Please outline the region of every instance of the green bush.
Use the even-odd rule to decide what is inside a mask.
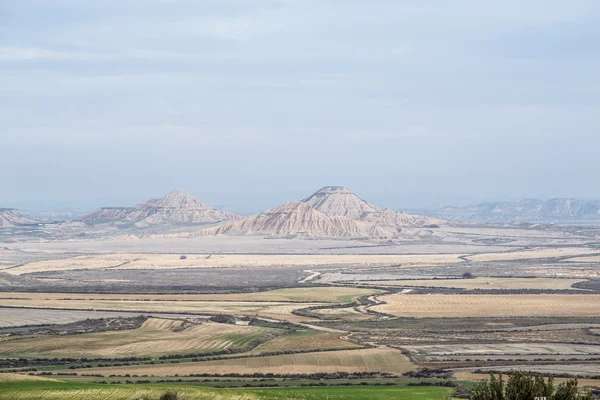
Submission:
[[[163,393],[160,398],[160,400],[178,400],[179,398],[178,393],[175,391],[170,391]]]

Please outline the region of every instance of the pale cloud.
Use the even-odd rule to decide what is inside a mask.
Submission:
[[[66,61],[70,60],[87,61],[106,60],[112,58],[112,56],[108,55],[79,52],[73,52],[57,51],[40,48],[13,46],[0,47],[0,61],[43,61],[62,60]]]

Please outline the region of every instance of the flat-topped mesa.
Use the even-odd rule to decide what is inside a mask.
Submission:
[[[391,210],[378,207],[362,199],[348,189],[342,186],[326,186],[321,189],[302,201],[310,205],[319,211],[330,216],[341,216],[368,223],[380,226],[391,226],[398,227],[413,226],[418,227],[437,224],[441,221],[432,218],[417,216],[396,212]]]
[[[18,226],[26,225],[30,225],[37,224],[38,221],[28,218],[22,215],[19,210],[12,208],[0,208],[0,228],[10,228]]]
[[[173,190],[164,196],[164,197],[152,199],[138,206],[139,207],[169,208],[212,208],[212,207],[201,202],[188,193],[178,190]]]
[[[163,197],[152,199],[135,207],[116,207],[104,208],[85,217],[83,222],[96,223],[113,222],[134,224],[139,227],[161,224],[208,224],[225,221],[241,219],[241,217],[235,214],[222,211],[198,200],[189,194],[179,190],[173,190]]]
[[[370,225],[344,217],[325,215],[306,203],[300,202],[289,202],[260,214],[237,221],[233,221],[218,227],[206,229],[195,234],[199,236],[222,235],[268,235],[318,237],[369,237],[375,234],[380,235],[393,236],[395,232],[375,229]]]

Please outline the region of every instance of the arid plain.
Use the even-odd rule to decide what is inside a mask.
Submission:
[[[247,219],[227,215],[231,228],[215,232],[215,226],[171,225],[163,232],[130,222],[117,228],[114,221],[14,227],[3,234],[0,249],[0,350],[2,373],[36,375],[81,382],[113,382],[152,383],[182,379],[188,382],[211,381],[211,385],[259,385],[267,378],[274,386],[306,383],[318,376],[340,386],[352,379],[397,384],[399,379],[476,380],[489,371],[530,370],[561,378],[575,376],[591,384],[600,383],[600,230],[591,226],[583,227],[531,224],[482,225],[422,219],[367,206],[336,187],[319,194],[311,206],[290,206]],[[76,229],[81,233],[67,238],[64,232]],[[319,236],[329,231],[339,236]],[[165,219],[154,215],[149,221]]]

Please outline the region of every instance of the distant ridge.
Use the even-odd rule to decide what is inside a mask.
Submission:
[[[341,216],[327,216],[304,202],[289,202],[260,214],[237,221],[228,222],[221,226],[206,229],[196,233],[195,236],[226,235],[267,235],[317,237],[358,237],[381,236],[392,236],[398,233],[393,230],[382,229]]]
[[[556,198],[546,201],[535,199],[525,199],[514,202],[486,202],[463,207],[454,207],[450,206],[430,211],[424,211],[429,215],[445,219],[468,222],[475,222],[504,223],[517,221],[524,222],[537,222],[541,223],[558,222],[600,221],[600,201],[594,200],[581,200],[570,198]]]
[[[319,211],[330,216],[341,216],[368,223],[380,226],[397,227],[423,227],[440,223],[442,221],[428,217],[417,216],[378,207],[362,199],[345,187],[339,186],[326,186],[321,189],[302,201],[303,202],[310,205]]]
[[[239,219],[242,218],[235,214],[223,211],[201,202],[189,194],[179,190],[173,190],[163,197],[152,199],[135,207],[107,207],[86,216],[81,220],[87,223],[93,224],[110,223],[130,223],[140,227],[162,224],[206,224]]]
[[[9,228],[18,226],[27,225],[37,224],[38,221],[28,218],[21,214],[17,209],[11,208],[0,208],[0,228]]]

